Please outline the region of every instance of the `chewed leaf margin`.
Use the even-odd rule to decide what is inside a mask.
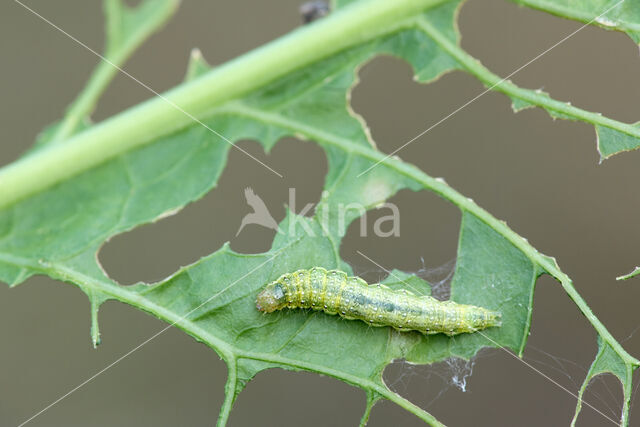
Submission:
[[[508,347],[521,356],[530,326],[533,290],[537,277],[544,272],[556,277],[598,332],[602,346],[628,370],[635,369],[639,362],[627,354],[597,319],[553,260],[539,253],[503,223],[441,181],[396,158],[388,158],[373,147],[360,121],[350,114],[345,96],[356,81],[355,69],[377,54],[392,54],[410,61],[419,80],[425,82],[455,68],[467,69],[487,84],[496,79],[461,50],[455,21],[459,0],[433,6],[431,11],[392,25],[394,30],[295,71],[243,96],[221,103],[201,117],[204,123],[235,141],[248,138],[260,141],[268,149],[286,134],[318,142],[326,152],[330,167],[324,187],[328,194],[318,206],[328,210],[328,228],[316,218],[303,218],[289,212],[280,228],[294,231],[293,235],[277,236],[269,253],[253,255],[236,254],[226,246],[159,283],[123,287],[107,278],[94,258],[100,245],[109,237],[166,215],[199,198],[216,185],[225,165],[229,145],[202,127],[191,125],[129,151],[0,211],[0,278],[15,285],[33,274],[43,274],[78,285],[91,299],[94,343],[98,341],[97,314],[101,303],[112,298],[136,306],[176,326],[215,349],[230,367],[220,424],[225,424],[238,393],[257,372],[269,368],[302,369],[331,375],[367,391],[365,421],[374,402],[381,398],[388,398],[433,425],[441,425],[434,417],[387,389],[380,375],[388,361],[401,357],[417,363],[428,363],[452,356],[468,358],[485,346]],[[370,329],[356,322],[342,322],[329,316],[291,312],[269,317],[261,316],[252,304],[258,289],[284,272],[316,265],[349,270],[338,254],[341,233],[324,233],[325,229],[336,230],[337,203],[356,202],[370,209],[402,189],[431,190],[454,204],[463,212],[456,270],[452,285],[452,299],[504,310],[505,326],[482,334],[451,338],[398,333],[388,329]],[[559,117],[584,119],[584,111],[502,82],[494,88],[531,104],[551,108]],[[187,77],[207,76],[193,66]],[[630,377],[618,375],[625,387],[631,387]],[[363,348],[379,357],[358,357]],[[378,166],[358,179],[359,174],[379,162]],[[319,340],[330,333],[330,345]],[[594,361],[594,372],[605,369]],[[47,205],[47,213],[37,207]],[[628,413],[628,400],[622,409]]]
[[[640,44],[640,8],[636,2],[625,0],[597,0],[577,2],[570,0],[509,0],[515,3],[562,17],[579,21],[588,24],[598,26],[603,29],[623,32],[627,34],[635,44]]]
[[[608,344],[598,337],[598,352],[593,362],[579,391],[577,407],[571,423],[571,427],[575,426],[582,407],[584,393],[588,385],[593,378],[599,375],[609,373],[617,377],[623,386],[623,404],[620,425],[627,425],[629,418],[629,412],[631,401],[633,373],[637,366],[630,365],[623,360]]]

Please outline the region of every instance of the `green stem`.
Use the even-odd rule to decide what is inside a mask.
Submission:
[[[636,266],[633,271],[627,274],[617,277],[616,280],[627,280],[637,276],[640,275],[640,267]]]
[[[91,337],[94,348],[95,348],[101,343],[99,327],[98,316],[99,307],[102,302],[102,300],[93,293],[91,293],[89,298],[90,298],[91,324]]]
[[[629,421],[629,413],[631,404],[633,379],[633,375],[634,367],[630,365],[626,365],[626,380],[623,384],[623,395],[624,402],[622,410],[620,426],[627,426]]]
[[[143,21],[121,41],[115,46],[110,46],[116,36],[122,36],[122,29],[117,27],[121,18],[122,6],[116,0],[107,0],[105,4],[105,13],[107,20],[107,28],[112,29],[116,27],[118,35],[109,30],[106,35],[107,43],[105,56],[106,60],[101,60],[92,73],[84,89],[72,103],[60,123],[51,139],[52,142],[58,143],[62,142],[76,132],[82,120],[88,118],[93,111],[100,97],[118,72],[120,67],[143,42],[166,22],[178,5],[177,1],[167,2],[165,6],[160,5],[153,14]],[[135,13],[128,10],[124,13]]]
[[[128,51],[120,50],[114,54],[107,57],[111,63],[102,60],[93,72],[84,89],[68,108],[66,113],[55,132],[51,140],[60,143],[76,132],[82,120],[89,117],[93,111],[98,100],[105,90],[111,81],[119,71],[113,64],[118,66],[124,63],[134,49],[134,47]]]
[[[363,427],[367,425],[372,409],[375,404],[381,397],[372,391],[367,391],[366,396],[366,405],[365,410],[361,418],[360,423],[360,427]]]
[[[157,96],[98,124],[62,143],[50,146],[0,169],[0,208],[4,207],[125,152],[183,128],[223,102],[239,97],[295,70],[347,49],[396,30],[407,23],[409,18],[446,0],[373,0],[365,2],[358,2],[338,10],[329,17],[303,27],[212,70],[199,78],[180,85],[161,96]]]
[[[574,287],[570,278],[563,272],[559,268],[553,259],[543,256],[540,253],[536,260],[546,271],[560,282],[565,291],[578,307],[601,337],[605,341],[612,347],[625,362],[631,365],[640,366],[640,361],[627,353],[624,349],[615,339],[601,322],[594,314],[591,309]]]
[[[217,426],[222,427],[226,426],[235,400],[237,395],[236,391],[237,381],[237,363],[235,358],[226,360],[228,371],[228,376],[225,388],[225,398],[218,417]]]
[[[511,82],[493,73],[481,64],[477,59],[470,55],[457,44],[440,32],[427,21],[420,18],[416,20],[416,26],[427,34],[444,50],[452,56],[471,74],[477,78],[492,90],[501,92],[511,97],[525,101],[530,104],[544,108],[551,113],[590,123],[607,127],[640,139],[640,128],[631,124],[624,123],[605,117],[600,114],[583,110],[568,103],[555,100],[542,92],[520,88]]]

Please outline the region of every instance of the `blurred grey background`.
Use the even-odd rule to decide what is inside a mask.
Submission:
[[[618,283],[614,278],[640,264],[640,201],[637,187],[640,180],[640,151],[619,155],[598,166],[594,129],[587,124],[553,120],[539,109],[513,114],[506,96],[490,92],[403,150],[400,155],[434,176],[440,176],[530,240],[540,251],[555,257],[597,315],[633,355],[640,356],[639,305],[640,280]],[[109,301],[100,311],[103,344],[95,351],[89,341],[89,307],[82,291],[39,276],[12,290],[0,285],[0,426],[17,425],[164,327],[163,323],[129,306]],[[279,221],[284,215],[288,187],[297,187],[299,205],[318,200],[327,163],[321,150],[313,144],[284,139],[268,157],[254,141],[244,141],[239,145],[287,176],[283,182],[234,149],[218,188],[175,216],[111,239],[99,255],[108,273],[122,283],[158,280],[220,247],[227,240],[237,251],[258,252],[268,249],[274,232],[252,225],[235,237],[242,216],[248,212],[242,189],[252,185]],[[207,426],[214,425],[223,397],[226,368],[214,352],[172,328],[32,421],[31,426]],[[475,361],[464,392],[452,384],[464,373],[460,366],[417,367],[394,363],[384,374],[391,387],[451,426],[569,425],[576,399],[502,350],[485,350]],[[0,165],[9,163],[27,149],[42,128],[58,118],[83,85],[98,59],[12,1],[0,2],[1,114]],[[210,64],[219,64],[298,27],[300,0],[259,1],[227,0],[211,2],[185,1],[164,30],[151,38],[124,68],[157,91],[167,90],[182,80],[190,48],[199,47]],[[588,27],[513,77],[523,87],[544,89],[554,97],[629,123],[640,120],[640,59],[637,46],[625,35]],[[456,71],[425,87],[413,83],[408,65],[392,58],[378,58],[360,70],[361,83],[353,90],[353,109],[364,116],[380,149],[388,153],[484,90],[474,78]],[[262,373],[241,393],[229,422],[233,426],[357,425],[366,401],[362,391],[324,376],[275,370]],[[393,239],[360,238],[354,223],[340,251],[358,274],[383,274],[355,251],[359,250],[386,267],[412,271],[450,265],[456,251],[459,211],[431,194],[403,192],[392,199],[401,209],[401,236]],[[499,0],[470,0],[459,15],[464,47],[499,75],[506,75],[582,25]],[[597,351],[594,331],[557,284],[546,276],[538,282],[531,334],[525,360],[575,393]],[[98,51],[104,42],[101,2],[29,0],[26,4]],[[151,96],[128,78],[119,75],[101,102],[94,119],[101,120]],[[594,382],[585,399],[610,417],[619,418],[622,388],[610,377]],[[387,402],[374,407],[370,426],[423,425],[418,419]],[[580,426],[610,425],[606,419],[585,406]],[[640,425],[640,412],[632,406],[632,425]]]

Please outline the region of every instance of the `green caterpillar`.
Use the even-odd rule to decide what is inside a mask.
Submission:
[[[359,319],[373,326],[391,326],[400,331],[416,330],[425,334],[443,333],[449,335],[473,332],[490,327],[501,326],[501,313],[472,305],[458,304],[452,301],[440,301],[428,296],[418,296],[406,290],[396,291],[381,284],[370,285],[358,277],[348,277],[346,273],[336,270],[329,271],[319,266],[310,269],[287,273],[265,287],[257,296],[256,306],[258,310],[268,313],[285,308],[309,308],[333,315],[338,314],[346,319]]]

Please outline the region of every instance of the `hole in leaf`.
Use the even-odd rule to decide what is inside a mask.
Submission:
[[[364,409],[363,392],[331,378],[305,372],[292,372],[273,369],[259,373],[240,395],[230,418],[233,425],[274,425],[281,426],[324,425],[357,425]]]
[[[392,210],[386,207],[370,210],[363,216],[353,222],[348,228],[340,249],[341,257],[351,265],[356,274],[371,282],[377,282],[387,276],[384,269],[391,270],[395,268],[418,275],[434,285],[445,282],[454,270],[460,221],[460,213],[458,209],[428,191],[415,192],[408,190],[402,190],[387,201],[397,207],[399,215],[396,221],[399,236],[389,235],[393,228]],[[381,230],[384,234],[375,232]]]
[[[472,393],[479,390],[475,377],[475,367],[480,364],[483,370],[488,368],[480,361],[494,356],[494,352],[490,350],[485,350],[469,361],[457,358],[451,358],[428,365],[414,365],[401,360],[395,361],[386,367],[383,373],[384,382],[390,389],[431,413],[447,425],[496,425],[486,418],[477,418],[477,424],[470,423],[471,418],[478,415],[471,412],[467,412],[461,416],[451,409],[453,405],[464,406],[467,400],[472,401],[478,398],[477,393]]]
[[[506,97],[491,92],[452,115],[454,111],[482,91],[483,87],[472,77],[460,72],[448,73],[433,83],[423,84],[415,82],[409,65],[398,59],[383,57],[368,63],[360,72],[361,82],[354,90],[352,105],[357,112],[363,115],[380,150],[386,153],[397,152],[398,156],[435,177],[444,177],[450,185],[465,194],[483,201],[482,205],[500,218],[503,212],[491,210],[495,207],[486,201],[494,197],[499,203],[512,192],[522,191],[517,180],[524,172],[538,170],[537,164],[531,161],[532,152],[541,156],[548,154],[538,142],[548,136],[531,124],[529,118],[513,114]],[[533,128],[523,137],[523,125]],[[511,163],[505,161],[512,156],[518,160]]]
[[[247,219],[246,225],[239,234],[235,236],[245,216],[254,213],[255,209],[248,205],[245,189],[250,186],[264,203],[270,215],[279,223],[285,216],[290,204],[295,200],[295,210],[297,214],[309,203],[315,204],[320,198],[324,179],[327,169],[326,157],[323,150],[316,144],[292,139],[286,139],[277,143],[269,156],[256,156],[262,149],[258,146],[249,152],[284,176],[280,178],[260,165],[248,167],[247,161],[255,163],[243,153],[236,153],[235,157],[244,156],[243,166],[227,167],[227,180],[240,201],[239,212],[236,216],[231,246],[235,251],[243,253],[256,253],[268,251],[277,231],[254,222],[263,222],[265,215]],[[314,213],[312,208],[310,214]]]
[[[590,404],[606,415],[614,420],[620,420],[623,397],[622,387],[620,382],[617,377],[612,374],[607,373],[596,376],[590,382],[584,393],[584,401]],[[579,416],[577,425],[604,425],[609,422],[600,414],[593,409],[589,407],[583,402],[582,409]]]
[[[589,326],[588,322],[573,303],[566,295],[560,285],[548,276],[542,276],[538,282],[534,296],[534,307],[531,332],[524,355],[525,361],[573,393],[577,394],[597,351],[593,330]],[[551,409],[548,422],[561,416],[571,419],[577,402],[575,397],[560,388],[523,363],[513,375],[527,375],[521,381],[531,386],[514,385],[512,391],[517,389],[521,396],[525,393],[533,399],[537,396],[548,395],[550,400],[545,400],[545,406]],[[618,419],[622,403],[621,385],[618,380],[607,379],[605,386],[597,376],[590,384],[584,395],[584,400],[613,419]],[[601,415],[584,404],[577,425],[604,425],[610,423]],[[561,415],[561,402],[566,402],[566,415]],[[602,390],[607,387],[611,390]]]
[[[375,405],[372,410],[367,427],[385,427],[392,426],[415,427],[421,427],[426,425],[425,422],[419,419],[409,412],[394,403],[387,400],[380,400]],[[447,425],[451,425],[447,421],[446,415],[436,413],[435,415],[437,419]]]
[[[244,216],[252,212],[252,208],[247,204],[245,189],[250,187],[255,195],[261,199],[276,222],[280,222],[285,217],[285,206],[288,202],[290,188],[296,188],[296,202],[301,206],[319,200],[326,167],[326,159],[320,147],[315,144],[288,139],[278,142],[269,155],[265,154],[261,146],[255,142],[245,141],[238,143],[241,148],[283,175],[284,179],[279,177],[237,149],[230,149],[228,162],[217,187],[200,200],[187,206],[175,215],[164,218],[157,222],[138,227],[131,231],[114,237],[102,247],[99,253],[100,260],[109,276],[120,283],[129,284],[141,281],[149,283],[160,280],[172,274],[178,269],[218,250],[225,242],[230,241],[232,249],[241,253],[259,253],[269,250],[276,231],[249,221],[236,237]]]
[[[386,153],[391,153],[448,115],[482,90],[482,86],[472,77],[460,72],[447,73],[438,80],[427,84],[417,83],[413,78],[413,71],[410,65],[401,59],[381,55],[368,63],[359,71],[360,83],[353,89],[351,105],[355,111],[363,116],[379,149]],[[463,109],[412,142],[398,152],[399,157],[415,164],[420,164],[422,159],[430,159],[432,168],[426,169],[429,174],[443,175],[446,170],[434,156],[436,150],[441,150],[446,146],[457,146],[461,125],[468,127],[479,119]],[[470,117],[474,119],[464,124]]]

